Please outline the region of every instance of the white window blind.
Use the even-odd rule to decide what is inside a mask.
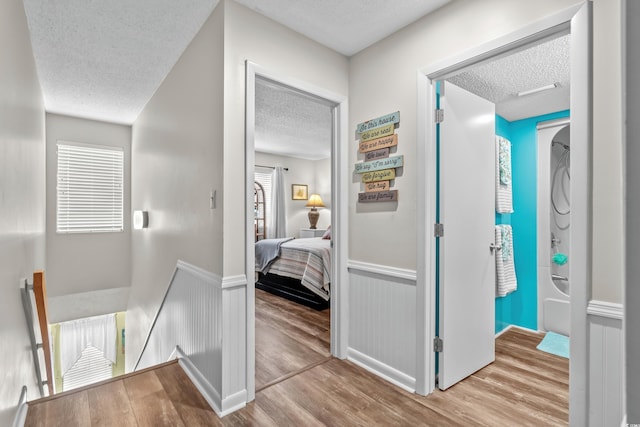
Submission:
[[[101,147],[84,144],[60,142],[57,145],[58,158],[57,177],[57,232],[62,233],[101,232],[123,231],[123,184],[124,154],[122,149],[117,147]]]
[[[112,362],[105,358],[103,352],[92,346],[89,346],[84,349],[80,358],[63,376],[63,391],[68,391],[80,387],[108,379],[112,378],[113,374],[113,366]]]

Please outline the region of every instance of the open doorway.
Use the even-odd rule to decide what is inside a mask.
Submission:
[[[249,401],[254,398],[256,390],[326,360],[329,356],[346,357],[345,331],[340,327],[344,309],[341,296],[345,291],[346,263],[342,261],[346,248],[346,192],[341,190],[347,176],[346,127],[346,99],[318,87],[270,72],[247,62],[246,157],[247,196],[246,229],[246,274],[250,281],[260,283],[247,289],[247,387]],[[286,250],[300,254],[302,241],[314,241],[316,248],[306,255],[312,264],[304,267],[301,274],[289,274],[291,265],[279,265],[277,283],[256,271],[268,266],[271,274],[271,260],[264,261],[260,254],[261,266],[256,267],[256,248],[263,240],[260,234],[280,240],[271,248],[279,257],[283,245],[294,246]],[[277,205],[267,209],[275,221],[256,221],[256,174],[270,175],[273,186],[284,190],[284,215],[279,215]],[[273,361],[282,362],[287,360],[279,353],[264,365],[270,351],[278,350],[278,338],[300,349],[300,344],[318,354],[307,361],[303,351],[295,356],[297,360],[289,365],[273,366]],[[312,299],[310,304],[323,303],[330,308],[316,312],[301,303]],[[276,334],[279,338],[257,337],[261,330]],[[270,140],[260,134],[268,129],[275,136]],[[305,133],[313,146],[305,146],[301,141]],[[324,143],[312,143],[317,135],[324,135]],[[263,327],[268,321],[277,321],[281,324]],[[261,366],[273,372],[257,372]],[[326,330],[317,329],[324,323]],[[267,195],[264,200],[276,200]],[[319,151],[325,154],[311,154]]]
[[[589,124],[591,98],[589,45],[591,12],[589,4],[584,4],[553,16],[510,35],[426,69],[419,74],[419,89],[424,98],[420,105],[425,117],[432,116],[426,112],[437,105],[437,82],[450,80],[474,68],[570,33],[571,53],[570,67],[571,109],[571,246],[573,251],[570,272],[572,283],[570,299],[572,305],[580,308],[571,312],[571,340],[570,381],[572,390],[571,401],[571,420],[580,424],[584,418],[586,397],[583,392],[586,366],[586,293],[588,288],[589,208],[589,179],[591,135]],[[489,290],[483,293],[483,300],[474,299],[470,310],[459,311],[461,299],[455,299],[455,292],[446,294],[458,285],[448,282],[443,267],[452,261],[450,254],[440,252],[432,231],[425,227],[424,244],[420,249],[426,261],[424,267],[419,267],[418,277],[424,274],[425,283],[429,283],[419,303],[424,301],[428,319],[422,332],[428,337],[436,338],[436,327],[445,333],[435,353],[431,353],[431,347],[425,343],[425,360],[429,360],[424,376],[426,394],[433,390],[436,380],[436,359],[438,359],[438,375],[456,365],[455,359],[447,364],[446,357],[457,350],[471,354],[475,352],[458,345],[469,331],[469,324],[478,325],[474,320],[474,309],[480,306],[491,311],[495,310],[495,285],[488,280]],[[432,177],[424,176],[425,188],[417,193],[425,196],[425,211],[427,226],[439,220],[444,223],[444,235],[437,237],[450,251],[455,244],[450,238],[452,234],[446,219],[437,217],[438,195],[444,198],[452,196],[437,188],[436,161],[438,154],[436,141],[437,123],[428,121],[418,132],[427,142],[418,157],[424,158]],[[488,266],[496,252],[495,234],[490,229],[479,253],[485,257]],[[493,340],[495,323],[482,322],[482,334],[488,342]],[[461,368],[457,381],[473,373],[482,366],[465,371]],[[434,274],[436,261],[442,275],[438,280]],[[494,171],[493,180],[497,180],[496,163],[490,162]],[[457,266],[467,265],[467,261],[456,259]],[[495,141],[490,141],[491,151],[495,150]],[[447,167],[440,156],[440,168]],[[531,329],[538,329],[535,320]],[[534,144],[533,158],[537,154]],[[485,347],[492,349],[492,342]],[[447,98],[446,82],[444,91]]]
[[[330,356],[330,318],[331,274],[331,229],[332,189],[331,156],[333,128],[333,103],[258,76],[255,87],[255,220],[256,240],[255,244],[256,266],[255,289],[256,318],[255,325],[256,347],[256,392],[327,360]]]

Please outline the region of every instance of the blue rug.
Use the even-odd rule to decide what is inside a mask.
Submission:
[[[569,359],[569,337],[552,332],[547,332],[543,339],[537,347],[539,350]]]

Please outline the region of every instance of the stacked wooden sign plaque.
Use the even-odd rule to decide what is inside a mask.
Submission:
[[[398,136],[395,132],[395,126],[399,123],[400,113],[399,111],[358,124],[357,129],[359,136],[359,152],[364,154],[364,161],[355,165],[355,173],[360,174],[365,191],[358,194],[358,201],[364,203],[398,201],[398,190],[391,190],[391,181],[396,178],[396,168],[403,167],[403,156],[390,156],[391,148],[398,145]]]

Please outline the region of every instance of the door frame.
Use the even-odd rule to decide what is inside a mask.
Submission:
[[[572,199],[572,228],[574,232],[572,255],[573,262],[570,274],[575,281],[571,294],[572,313],[571,317],[570,414],[571,425],[585,425],[587,418],[588,366],[587,362],[588,348],[586,307],[591,286],[591,275],[589,267],[591,258],[591,220],[592,132],[591,128],[592,94],[592,78],[591,1],[585,1],[542,19],[507,35],[432,64],[417,71],[418,106],[417,117],[426,118],[417,122],[417,149],[418,161],[426,166],[418,169],[417,216],[426,220],[418,222],[417,312],[418,316],[416,344],[417,350],[416,392],[425,395],[434,391],[436,378],[435,367],[436,356],[432,349],[436,322],[435,240],[432,229],[436,216],[436,125],[433,119],[436,102],[435,81],[444,78],[485,61],[512,53],[533,42],[540,41],[563,32],[572,34],[571,69],[571,105],[572,139],[584,142],[572,147],[572,171],[577,185],[571,189]]]
[[[348,245],[348,192],[341,190],[348,188],[349,171],[348,164],[348,102],[347,97],[263,67],[247,60],[245,64],[246,68],[245,115],[245,172],[246,176],[245,189],[246,200],[245,205],[245,273],[249,283],[253,285],[255,257],[255,244],[253,230],[253,193],[255,162],[255,88],[256,78],[263,78],[323,100],[333,105],[332,110],[333,119],[331,172],[332,176],[331,192],[332,258],[331,274],[332,282],[330,305],[330,351],[333,356],[343,359],[347,356],[348,319],[347,312],[348,285],[346,264]],[[255,285],[247,288],[246,321],[246,374],[247,402],[255,399]]]

